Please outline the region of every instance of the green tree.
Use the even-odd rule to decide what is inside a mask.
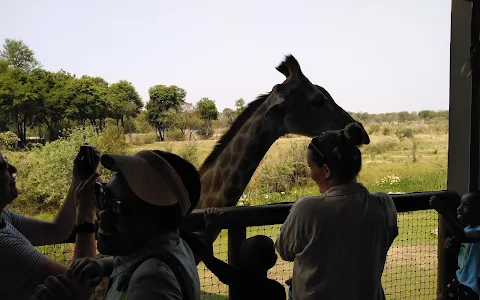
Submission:
[[[177,122],[177,126],[182,132],[185,136],[187,130],[189,130],[189,140],[193,139],[192,138],[193,133],[198,130],[201,124],[201,120],[198,117],[198,115],[194,105],[190,103],[184,103],[186,104],[182,105],[180,118],[178,124]]]
[[[87,119],[95,128],[99,128],[101,129],[110,110],[110,106],[107,100],[106,95],[108,83],[99,77],[81,76],[83,77],[70,81],[67,87],[69,104],[66,111],[66,114],[69,119],[77,121],[84,126]]]
[[[155,85],[149,89],[149,93],[150,101],[146,104],[147,112],[147,117],[149,122],[155,129],[157,135],[161,141],[165,141],[165,135],[167,130],[172,128],[172,127],[178,120],[175,114],[180,111],[181,105],[185,103],[186,91],[178,86],[173,85],[169,86],[161,85]]]
[[[111,114],[113,118],[117,120],[117,126],[119,121],[121,122],[121,126],[124,127],[124,118],[128,117],[133,118],[137,116],[140,112],[143,106],[142,100],[135,88],[130,82],[123,80],[113,84],[108,87],[107,97],[110,103],[111,107]]]
[[[435,111],[429,110],[423,110],[418,112],[418,116],[424,120],[425,121],[435,118],[437,114]]]
[[[3,73],[5,73],[8,69],[10,65],[9,61],[8,61],[4,59],[0,59],[0,74]]]
[[[14,124],[16,134],[20,139],[23,144],[25,144],[27,126],[34,125],[35,116],[39,113],[39,111],[42,106],[42,88],[36,75],[33,75],[16,68],[10,68],[5,72],[0,75],[0,109],[2,118]]]
[[[46,126],[48,131],[48,138],[50,142],[58,139],[60,132],[66,127],[65,118],[68,107],[68,100],[72,97],[67,87],[72,86],[72,81],[74,81],[76,77],[61,69],[59,72],[54,73],[45,71],[45,76],[43,77],[44,91],[45,94],[40,116],[43,122]]]
[[[214,101],[210,99],[206,98],[201,98],[198,102],[196,106],[197,107],[196,111],[198,116],[204,123],[199,127],[198,132],[201,137],[205,139],[209,138],[213,136],[214,131],[212,127],[212,120],[216,120],[218,117],[218,111]]]
[[[36,59],[33,51],[21,40],[16,40],[7,38],[4,43],[3,48],[0,52],[0,58],[1,58],[9,62],[10,65],[23,71],[27,72],[31,72],[42,67],[38,60]]]
[[[243,98],[241,98],[235,101],[235,105],[236,109],[235,112],[237,116],[245,109],[245,102]]]
[[[224,119],[224,122],[222,122],[222,125],[227,127],[231,125],[235,119],[236,115],[234,111],[233,110],[229,108],[225,108],[222,112],[222,119]]]
[[[205,97],[200,99],[197,103],[197,112],[199,116],[200,119],[206,122],[210,122],[213,120],[217,120],[218,116],[219,113],[215,104],[215,101]]]

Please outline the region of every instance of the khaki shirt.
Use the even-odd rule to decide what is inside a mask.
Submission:
[[[280,233],[275,243],[276,248],[282,258],[287,261],[294,261],[293,278],[292,286],[294,298],[304,300],[315,299],[370,300],[385,299],[381,282],[381,278],[388,250],[398,233],[396,208],[392,199],[388,194],[382,193],[371,194],[363,185],[356,183],[349,183],[331,188],[320,197],[303,197],[299,199],[282,226]]]
[[[121,300],[122,295],[121,291],[117,291],[119,281],[126,272],[129,266],[147,256],[164,251],[168,251],[179,259],[187,273],[184,279],[189,295],[189,299],[200,299],[200,283],[196,264],[191,250],[187,244],[179,236],[178,230],[159,236],[145,247],[127,257],[115,257],[114,268],[110,278],[113,283],[106,296],[105,300]],[[152,299],[181,300],[184,298],[181,292],[181,288],[173,272],[170,267],[159,259],[151,258],[144,261],[135,271],[130,279],[128,289],[126,295],[125,300],[148,300]]]

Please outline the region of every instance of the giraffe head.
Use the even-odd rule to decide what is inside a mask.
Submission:
[[[270,94],[271,104],[264,114],[264,118],[269,121],[277,123],[285,134],[289,133],[298,134],[311,137],[326,131],[343,129],[346,125],[356,121],[342,108],[338,106],[328,92],[323,88],[310,82],[308,78],[302,73],[299,63],[292,55],[288,55],[281,64],[276,67],[277,70],[286,76],[286,80],[281,84],[275,85]],[[368,134],[365,134],[364,144],[369,144],[370,140]],[[363,127],[362,123],[358,123]]]

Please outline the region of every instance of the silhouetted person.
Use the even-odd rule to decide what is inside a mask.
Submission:
[[[221,282],[229,286],[230,290],[242,299],[252,300],[257,299],[269,299],[273,300],[282,299],[286,299],[286,295],[284,286],[278,282],[267,277],[268,270],[274,266],[278,257],[275,252],[273,240],[267,236],[259,235],[246,239],[242,244],[239,250],[239,261],[237,265],[233,266],[215,257],[211,247],[206,245],[213,245],[213,239],[209,236],[204,237],[205,243],[200,240],[194,233],[182,232],[182,236],[190,245],[193,251],[199,254],[204,263],[210,271],[218,277]],[[208,208],[205,212],[205,232],[214,232],[215,223],[220,214],[213,208]]]

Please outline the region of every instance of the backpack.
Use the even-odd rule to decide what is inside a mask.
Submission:
[[[122,291],[121,295],[120,300],[125,300],[127,292],[129,285],[129,281],[133,275],[136,269],[144,262],[149,259],[154,258],[158,258],[168,266],[173,272],[180,286],[182,295],[184,300],[194,300],[189,298],[190,294],[186,285],[185,281],[186,275],[186,271],[180,261],[175,256],[170,253],[166,253],[160,254],[156,254],[147,256],[139,260],[133,264],[127,269],[126,274],[122,276],[119,280],[118,291]],[[111,280],[109,280],[108,289],[110,289],[113,283]]]

